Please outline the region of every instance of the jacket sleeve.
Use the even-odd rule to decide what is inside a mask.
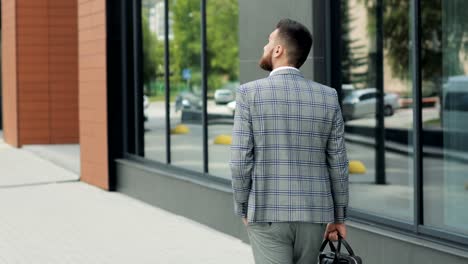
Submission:
[[[332,127],[327,144],[327,162],[330,179],[332,195],[334,203],[334,207],[335,223],[343,223],[347,217],[347,210],[349,199],[349,195],[348,182],[349,178],[348,165],[349,163],[347,158],[344,135],[344,124],[340,107],[338,100],[338,97],[334,89],[335,104],[336,108],[334,114]]]
[[[254,158],[254,140],[252,128],[252,120],[250,114],[250,108],[245,87],[241,86],[238,90],[236,97],[236,106],[232,138],[230,167],[232,175],[232,186],[234,194],[235,213],[243,217],[247,217],[247,212],[248,200],[252,182],[252,173]]]

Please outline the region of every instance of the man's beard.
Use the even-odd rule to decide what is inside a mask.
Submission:
[[[273,70],[272,59],[272,51],[274,50],[271,50],[268,54],[264,55],[263,54],[261,58],[259,61],[259,65],[263,70],[271,72]]]

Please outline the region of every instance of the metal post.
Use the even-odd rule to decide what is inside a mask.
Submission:
[[[136,91],[135,96],[135,104],[137,111],[135,111],[136,116],[135,117],[136,124],[135,125],[135,136],[136,134],[135,150],[136,154],[140,156],[144,156],[144,122],[143,89],[142,76],[143,68],[142,57],[143,59],[142,29],[141,0],[133,0],[132,13],[133,11],[133,22],[132,20],[133,28],[133,36],[134,42],[133,49],[134,59],[133,63],[134,67],[134,74],[133,72],[134,81],[133,83]]]
[[[341,99],[342,91],[342,76],[341,61],[342,39],[341,8],[346,8],[341,5],[341,0],[338,1],[330,1],[329,7],[332,12],[330,12],[330,17],[331,21],[329,22],[332,34],[331,37],[330,47],[327,52],[328,57],[331,59],[330,64],[330,85],[337,90],[339,96],[339,100],[340,106],[342,103]]]
[[[375,138],[376,142],[375,146],[376,154],[375,166],[376,170],[375,179],[375,183],[381,185],[386,184],[385,159],[385,135],[384,112],[384,80],[383,57],[383,0],[377,0],[376,11],[376,85],[377,93],[376,130],[375,128],[376,133]]]
[[[411,40],[413,44],[412,47],[412,77],[413,87],[412,91],[413,99],[413,134],[412,132],[414,153],[413,158],[414,166],[414,222],[416,231],[418,230],[418,226],[423,224],[423,196],[422,149],[423,140],[422,139],[422,120],[421,97],[422,97],[421,90],[422,85],[421,80],[421,69],[420,65],[421,53],[421,13],[420,0],[412,0],[411,3],[412,7],[411,18]]]
[[[169,43],[169,0],[164,0],[164,16],[165,38],[164,42],[165,50],[165,91],[165,100],[166,134],[166,161],[169,165],[171,162],[171,137],[170,130],[171,126],[170,121],[170,66],[170,59],[169,54],[170,56]]]
[[[133,107],[130,107],[129,101],[128,90],[122,88],[121,91],[122,92],[121,101],[123,111],[122,128],[122,139],[123,143],[122,150],[123,153],[134,153],[134,132],[132,128],[129,132],[129,127],[133,128],[133,118],[130,118],[130,113],[133,113]],[[128,39],[127,37],[128,33],[127,26],[120,26],[121,33],[121,45],[122,49],[121,51],[122,55],[121,72],[126,73],[129,65],[128,58],[128,48],[129,44],[127,43]],[[120,1],[121,6],[120,8],[121,16],[121,20],[123,25],[128,25],[128,19],[127,15],[128,11],[128,7],[125,1]],[[121,74],[121,80],[122,86],[128,85],[128,74]]]
[[[209,169],[208,164],[208,133],[207,98],[207,47],[206,24],[206,0],[201,0],[201,58],[202,80],[202,99],[203,103],[202,116],[203,138],[203,171],[207,174]]]

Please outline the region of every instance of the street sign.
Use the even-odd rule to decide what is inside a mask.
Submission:
[[[185,69],[183,69],[182,74],[183,79],[186,80],[190,80],[191,78],[191,70],[187,68]]]

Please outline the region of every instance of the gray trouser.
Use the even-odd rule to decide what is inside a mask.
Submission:
[[[247,229],[253,251],[255,262],[257,264],[308,264],[317,263],[317,259],[320,247],[322,242],[326,224],[305,223],[297,222],[286,222],[282,223],[249,223]]]

